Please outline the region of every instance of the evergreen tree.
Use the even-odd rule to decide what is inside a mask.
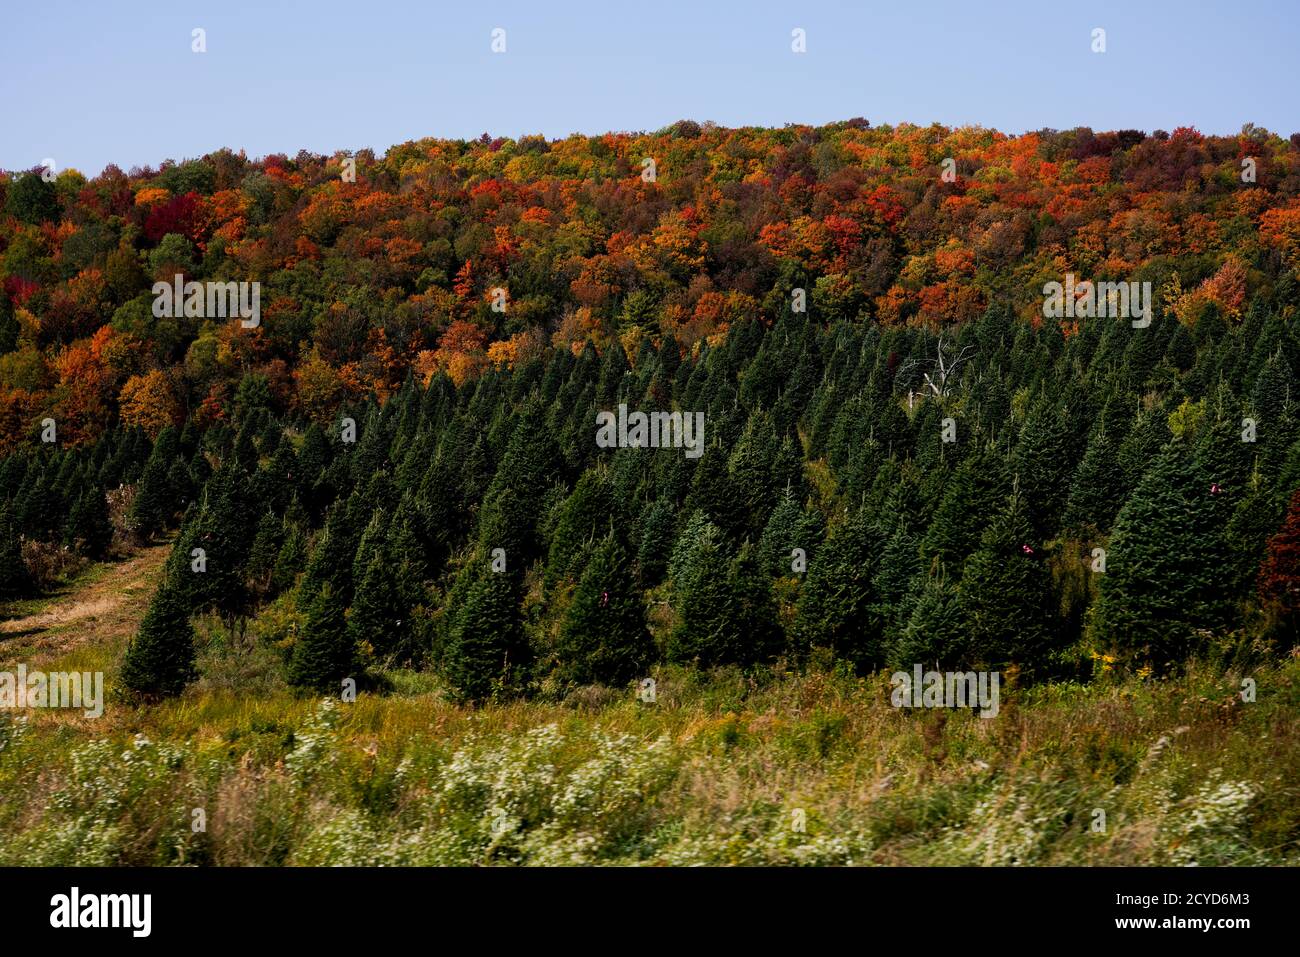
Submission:
[[[961,586],[963,619],[969,631],[969,653],[974,660],[990,664],[1016,663],[1027,664],[1043,660],[1050,640],[1050,603],[1052,584],[1044,559],[1044,551],[1029,521],[1028,510],[1017,490],[1007,505],[983,533],[980,547],[968,562]]]
[[[595,548],[579,582],[562,624],[556,650],[560,662],[559,673],[563,680],[581,684],[600,683],[619,686],[643,673],[654,652],[654,646],[646,626],[641,592],[626,552],[611,533]]]
[[[344,606],[327,581],[311,601],[304,629],[294,645],[286,677],[290,685],[322,691],[341,691],[342,679],[353,676],[356,665],[356,651],[346,622]]]
[[[802,648],[827,648],[862,671],[883,661],[883,623],[878,612],[878,598],[872,586],[883,544],[881,532],[866,520],[865,514],[861,512],[834,532],[820,550],[814,563],[810,565],[806,582],[800,595],[795,623],[795,633]]]
[[[164,583],[155,594],[136,635],[128,647],[121,667],[121,681],[128,690],[146,697],[177,696],[196,675],[195,635],[185,603],[169,584]]]
[[[283,593],[294,587],[298,576],[304,569],[307,557],[307,539],[300,526],[293,524],[286,529],[283,542],[277,554],[271,575],[270,588],[273,594]]]
[[[1210,481],[1196,463],[1186,442],[1172,441],[1158,457],[1119,513],[1107,558],[1107,573],[1101,577],[1098,599],[1092,610],[1092,634],[1097,641],[1123,650],[1154,665],[1165,666],[1186,658],[1194,649],[1197,629],[1217,629],[1229,625],[1231,605],[1224,587],[1224,572],[1228,565],[1228,554]]]
[[[933,577],[918,577],[914,580],[910,597],[903,607],[909,612],[888,652],[891,666],[909,671],[917,664],[932,668],[961,668],[971,662],[970,637],[965,618],[961,592],[941,574]]]
[[[1068,501],[1064,515],[1065,524],[1078,528],[1092,527],[1104,533],[1109,531],[1116,515],[1129,489],[1119,463],[1118,449],[1104,425],[1093,436],[1070,484]]]
[[[680,585],[676,588],[677,624],[669,635],[667,651],[668,660],[685,663],[695,662],[704,667],[726,664],[746,665],[771,658],[780,651],[781,636],[767,580],[751,550],[745,548],[735,562],[728,562],[721,545],[714,538],[706,538],[697,549]]]
[[[580,569],[584,550],[609,523],[612,510],[612,498],[602,470],[589,470],[582,475],[564,505],[551,540],[545,573],[545,582],[548,587],[553,587],[563,579],[576,576]]]
[[[481,702],[498,695],[517,692],[523,685],[532,656],[522,626],[519,607],[519,597],[513,576],[488,570],[486,561],[480,559],[470,576],[463,600],[453,611],[453,622],[443,654],[442,671],[454,696],[462,701]]]
[[[112,541],[113,530],[104,493],[96,486],[90,486],[79,496],[69,515],[66,538],[68,542],[88,557],[97,560],[104,558]]]
[[[660,497],[646,512],[642,524],[637,557],[641,580],[648,588],[658,585],[664,578],[674,541],[675,508],[670,500]]]
[[[994,448],[985,448],[963,460],[945,488],[942,499],[922,540],[922,554],[928,562],[958,574],[967,558],[978,548],[982,534],[990,519],[1004,504],[1011,490],[1011,481],[1004,458]]]
[[[9,600],[25,596],[32,588],[31,578],[22,556],[19,532],[12,518],[12,509],[7,505],[0,513],[0,599]]]
[[[348,628],[353,646],[358,648],[368,646],[378,658],[386,658],[407,647],[410,623],[408,614],[402,609],[393,570],[381,551],[375,551],[360,580],[348,619]]]

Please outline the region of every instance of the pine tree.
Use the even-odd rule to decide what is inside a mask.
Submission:
[[[602,470],[589,470],[580,477],[562,509],[551,540],[545,572],[546,587],[553,587],[563,579],[576,576],[580,572],[583,551],[609,523],[612,507],[612,498]]]
[[[135,497],[125,525],[139,543],[146,543],[178,512],[178,502],[170,479],[171,469],[178,456],[179,445],[176,433],[172,426],[167,426],[160,433],[149,455],[135,492]]]
[[[1103,426],[1093,436],[1070,484],[1068,501],[1064,515],[1064,523],[1075,528],[1094,528],[1104,533],[1109,531],[1116,515],[1130,489],[1119,464],[1118,447]]]
[[[393,570],[381,551],[375,551],[358,585],[348,620],[348,628],[352,644],[358,648],[368,646],[377,657],[384,659],[407,646],[410,627],[409,615],[401,608]]]
[[[1049,613],[1052,582],[1044,560],[1044,550],[1036,537],[1021,495],[1016,491],[1007,505],[983,533],[980,547],[967,563],[961,586],[963,619],[969,631],[970,656],[975,660],[990,664],[1016,663],[1028,666],[1041,660],[1048,647],[1050,638]]]
[[[660,498],[646,511],[642,524],[637,559],[642,582],[648,587],[656,586],[663,580],[674,541],[676,511],[672,502],[665,498]]]
[[[271,593],[278,594],[285,592],[294,587],[298,576],[304,569],[307,557],[307,539],[300,526],[293,524],[288,526],[284,536],[284,540],[277,554],[271,575],[270,584]]]
[[[806,557],[810,554],[813,543],[804,534],[807,529],[803,510],[799,503],[787,492],[780,499],[772,510],[759,543],[762,568],[770,576],[779,577],[791,574],[792,554],[794,548],[802,548]]]
[[[13,520],[11,507],[6,505],[0,513],[0,599],[9,600],[22,597],[28,594],[32,587],[31,577],[22,557],[19,532]]]
[[[98,486],[92,485],[79,496],[69,515],[67,537],[70,544],[77,548],[88,557],[97,560],[104,558],[112,541],[113,531],[105,496]]]
[[[865,513],[861,512],[834,532],[820,550],[814,563],[810,565],[806,582],[800,596],[795,624],[795,633],[802,648],[827,648],[862,671],[883,661],[883,622],[877,612],[878,602],[872,584],[884,542],[880,530],[867,522]]]
[[[196,675],[195,635],[185,603],[168,583],[164,583],[155,594],[136,635],[127,648],[121,670],[121,681],[128,690],[146,697],[162,697],[178,695]]]
[[[1037,537],[1046,538],[1055,530],[1069,491],[1069,479],[1075,463],[1070,456],[1068,438],[1063,419],[1058,410],[1045,402],[1041,402],[1027,417],[1016,448],[1014,466],[1026,516]]]
[[[443,653],[442,671],[454,696],[462,701],[479,702],[501,695],[508,695],[522,689],[532,657],[521,623],[517,588],[513,575],[489,571],[486,560],[479,559],[471,573],[462,601],[452,612],[454,618]]]
[[[1098,642],[1121,649],[1153,665],[1164,666],[1186,658],[1193,651],[1197,630],[1221,628],[1229,624],[1231,605],[1223,582],[1229,556],[1223,537],[1220,516],[1208,476],[1198,467],[1186,442],[1174,440],[1160,454],[1119,513],[1108,552],[1106,572],[1099,583],[1099,597],[1092,610],[1092,634]]]
[[[560,662],[558,673],[562,679],[579,684],[601,683],[619,687],[643,672],[655,651],[646,623],[641,593],[626,552],[611,533],[596,546],[578,584],[561,626],[556,652]]]
[[[737,631],[738,624],[733,618],[733,596],[727,559],[717,539],[711,536],[702,540],[694,550],[690,562],[674,585],[678,622],[668,637],[667,656],[670,661],[684,663],[697,662],[704,668],[734,660],[740,637]]]
[[[675,589],[685,585],[688,578],[694,574],[699,555],[702,549],[708,545],[717,545],[721,539],[721,532],[702,511],[696,511],[690,515],[674,545],[668,566],[669,578]]]
[[[287,673],[288,683],[294,686],[325,691],[339,691],[344,678],[353,676],[356,663],[356,651],[347,626],[344,607],[329,583],[325,583],[310,603],[305,627],[294,646]]]
[[[260,517],[247,565],[248,577],[254,590],[260,595],[264,595],[270,587],[270,581],[283,541],[283,521],[273,512],[268,510]]]
[[[964,459],[949,482],[922,541],[922,553],[929,563],[935,563],[958,575],[966,559],[978,548],[982,534],[990,519],[1004,504],[1011,490],[1011,483],[1005,460],[995,449],[986,448]]]
[[[914,580],[910,597],[904,606],[909,612],[889,651],[889,660],[892,666],[910,671],[915,664],[936,668],[960,668],[971,662],[970,637],[965,618],[961,592],[941,574],[933,577],[918,577]]]

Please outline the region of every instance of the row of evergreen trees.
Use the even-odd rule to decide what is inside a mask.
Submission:
[[[138,434],[108,436],[88,452],[27,452],[0,465],[7,524],[33,535],[54,533],[28,497],[80,500],[85,488],[135,480],[129,530],[142,539],[180,522],[165,580],[126,662],[126,684],[146,693],[174,693],[193,677],[192,615],[209,609],[235,628],[275,600],[295,609],[303,622],[285,668],[291,683],[328,689],[379,661],[433,668],[467,700],[523,691],[545,677],[563,684],[626,683],[659,660],[744,665],[825,654],[865,671],[887,665],[1010,666],[1043,678],[1073,671],[1089,648],[1165,669],[1235,631],[1287,641],[1290,634],[1255,594],[1258,571],[1300,478],[1300,433],[1292,394],[1300,359],[1293,286],[1282,284],[1275,299],[1258,298],[1235,326],[1210,314],[1191,329],[1168,317],[1143,328],[1099,319],[1069,331],[1050,321],[1034,326],[993,307],[979,321],[945,332],[844,323],[827,328],[800,318],[737,324],[722,344],[685,357],[671,340],[630,357],[619,348],[556,351],[455,387],[446,376],[407,385],[385,403],[353,407],[327,426],[280,421],[265,404],[244,406],[232,426],[164,431],[145,455]],[[623,402],[633,409],[704,411],[706,451],[696,460],[675,449],[597,449],[596,413]],[[964,360],[945,382],[936,367],[939,353]]]

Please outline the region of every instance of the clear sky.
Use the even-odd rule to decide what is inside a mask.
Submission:
[[[1300,129],[1300,3],[1295,0],[1059,2],[749,0],[639,0],[495,2],[491,0],[6,0],[0,20],[0,168],[32,168],[47,157],[92,176],[112,161],[123,168],[197,156],[225,145],[253,156],[370,147],[380,154],[393,144],[425,136],[462,137],[657,129],[679,119],[712,120],[725,126],[818,123],[863,116],[873,123],[976,124],[1015,133],[1044,127],[1154,130],[1192,124],[1205,133],[1233,133],[1248,120],[1286,136]],[[207,53],[191,52],[191,30],[206,29]],[[807,53],[791,52],[791,30],[806,30]],[[506,29],[506,53],[491,52],[491,31]],[[1106,29],[1106,53],[1092,53],[1092,30]]]

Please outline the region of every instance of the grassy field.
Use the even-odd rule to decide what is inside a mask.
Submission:
[[[206,677],[178,700],[141,708],[111,700],[121,653],[158,578],[165,545],[115,565],[92,567],[50,601],[9,610],[0,629],[0,668],[105,671],[111,698],[101,719],[54,710],[0,713],[0,865],[21,864],[394,864],[1097,864],[1294,864],[1300,856],[1300,658],[1251,674],[1259,689],[1253,704],[1240,700],[1242,677],[1202,665],[1170,681],[1106,675],[1091,683],[1004,690],[998,717],[986,720],[964,711],[893,709],[887,675],[861,679],[843,674],[658,671],[655,702],[641,702],[635,689],[582,689],[562,700],[538,700],[470,709],[446,703],[430,675],[401,671],[387,674],[392,691],[341,704],[293,694],[278,679],[278,652],[254,641],[232,642],[210,625],[200,662]]]

